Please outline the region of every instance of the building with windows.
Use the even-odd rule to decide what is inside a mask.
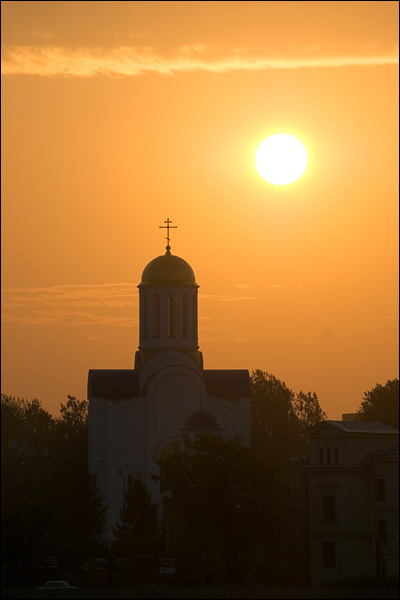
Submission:
[[[303,432],[309,441],[310,456],[292,460],[293,506],[295,513],[295,560],[298,570],[308,574],[311,584],[316,585],[321,582],[397,578],[399,573],[399,515],[398,428],[376,422],[345,421],[332,421],[326,420]]]
[[[141,475],[155,502],[161,499],[160,482],[153,479],[159,474],[155,460],[181,446],[184,435],[204,431],[215,431],[229,439],[239,435],[245,444],[249,444],[249,411],[250,381],[248,370],[204,370],[202,353],[198,345],[198,288],[192,268],[185,260],[171,253],[168,234],[166,253],[152,260],[143,271],[139,289],[139,347],[135,355],[134,368],[126,370],[90,370],[88,378],[89,422],[89,470],[96,475],[97,484],[108,506],[108,539],[112,539],[112,529],[118,519],[124,495],[137,474]]]

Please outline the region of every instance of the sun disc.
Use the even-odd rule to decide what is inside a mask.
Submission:
[[[276,134],[269,137],[262,142],[258,148],[255,157],[255,162],[258,173],[268,182],[277,185],[287,185],[294,182],[301,177],[307,166],[308,159],[306,150],[303,144],[296,138],[288,134]]]

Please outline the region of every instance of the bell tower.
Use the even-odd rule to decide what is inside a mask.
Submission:
[[[153,259],[143,270],[141,282],[138,286],[139,290],[139,349],[136,354],[135,365],[139,369],[156,353],[173,350],[184,352],[192,356],[198,364],[202,364],[201,355],[198,344],[198,285],[192,268],[185,260],[171,253],[169,232],[173,222],[167,219],[164,226],[159,227],[167,229],[167,244],[165,254]]]

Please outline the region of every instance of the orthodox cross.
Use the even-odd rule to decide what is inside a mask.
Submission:
[[[177,226],[173,226],[171,225],[172,221],[168,220],[170,219],[168,217],[167,220],[163,222],[167,224],[163,226],[159,226],[159,228],[166,228],[167,230],[167,235],[166,240],[167,238],[168,248],[169,246],[170,239],[169,235],[169,232],[170,228],[177,228]]]

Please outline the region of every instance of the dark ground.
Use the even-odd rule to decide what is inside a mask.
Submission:
[[[98,588],[80,588],[62,591],[54,590],[41,590],[25,588],[1,588],[1,598],[22,600],[47,598],[51,599],[62,598],[85,599],[189,599],[210,599],[214,600],[223,599],[350,599],[377,599],[382,600],[399,598],[399,588],[373,587],[368,588],[338,587],[300,587],[224,586],[191,586],[139,585],[132,587]]]

